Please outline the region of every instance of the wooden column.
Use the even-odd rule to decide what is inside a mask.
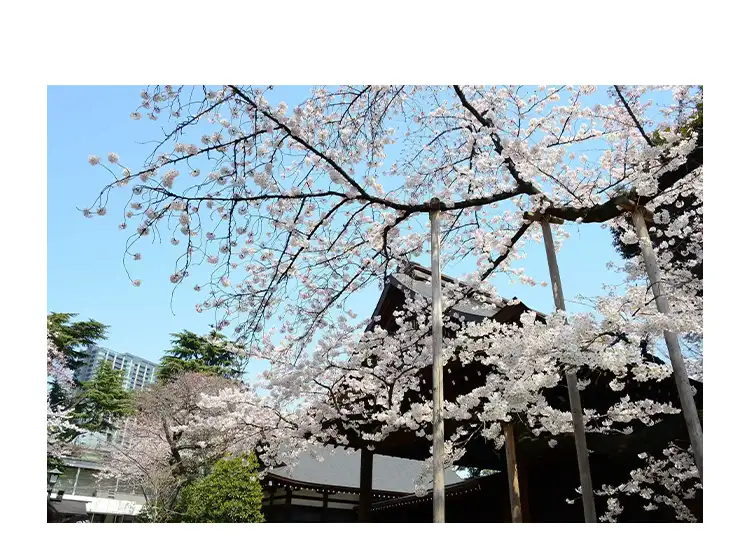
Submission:
[[[82,469],[78,468],[76,470],[76,474],[73,487],[72,494],[72,495],[76,495],[77,484],[79,479],[80,471]]]
[[[680,346],[676,333],[664,330],[664,336],[673,369],[674,377],[690,440],[693,455],[702,481],[703,452],[702,445],[702,430]],[[645,209],[633,205],[632,212],[632,217],[650,284],[658,311],[667,317],[670,313],[670,306],[661,282],[661,274],[645,220],[644,215]]]
[[[370,511],[372,503],[372,484],[373,462],[373,452],[368,450],[365,446],[361,451],[360,486],[359,506],[358,517],[358,522],[370,522]]]
[[[284,508],[284,521],[289,522],[291,518],[292,494],[293,493],[291,488],[287,486],[286,491],[286,496]]]
[[[433,392],[433,431],[432,435],[433,455],[433,523],[445,523],[444,447],[443,388],[442,346],[443,325],[442,310],[442,281],[440,269],[440,208],[441,204],[439,198],[432,198],[430,202],[431,244],[432,319],[433,355],[432,380]]]
[[[529,482],[529,466],[522,453],[517,453],[516,460],[518,467],[519,487],[521,499],[521,512],[522,522],[526,523],[531,522],[530,507]]]
[[[327,518],[328,501],[328,497],[329,495],[328,491],[324,491],[323,494],[323,502],[321,514],[321,522],[325,522]]]
[[[503,429],[505,440],[506,463],[508,475],[511,515],[512,523],[520,523],[523,521],[522,516],[522,509],[518,467],[516,455],[515,437],[513,425],[510,423],[503,423]]]
[[[568,367],[565,374],[571,412],[580,482],[583,500],[584,518],[587,523],[596,523],[597,521],[588,452],[585,431],[585,425],[576,372]],[[565,223],[561,219],[544,216],[526,214],[524,217],[531,220],[540,222],[542,229],[554,301],[557,311],[566,311],[563,291],[550,224],[550,222],[560,224]]]
[[[574,370],[568,369],[565,374],[574,431],[574,435],[583,500],[584,518],[587,523],[597,523],[595,508],[588,452],[585,433],[585,424],[579,390],[577,385],[578,381]],[[541,220],[543,234],[553,292],[553,297],[557,311],[566,311],[563,292],[550,225],[550,220],[546,218]]]

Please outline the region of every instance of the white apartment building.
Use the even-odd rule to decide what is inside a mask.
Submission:
[[[89,381],[102,361],[110,362],[114,370],[123,372],[123,387],[128,390],[140,389],[156,381],[157,364],[129,353],[120,353],[104,347],[93,345],[87,349],[88,356],[85,364],[74,373],[79,381]]]

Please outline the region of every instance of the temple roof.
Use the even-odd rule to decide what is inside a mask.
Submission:
[[[361,457],[361,450],[346,450],[340,447],[326,446],[318,453],[322,461],[317,460],[310,452],[300,455],[298,463],[292,467],[278,467],[271,470],[270,474],[287,479],[318,486],[342,487],[355,489],[359,488]],[[376,454],[373,458],[373,490],[378,491],[410,494],[414,492],[416,480],[423,465],[422,461],[386,456]],[[445,484],[451,484],[463,481],[453,470],[445,470]]]

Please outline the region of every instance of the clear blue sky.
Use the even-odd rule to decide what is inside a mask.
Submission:
[[[200,298],[187,283],[178,288],[171,303],[173,285],[168,281],[177,253],[168,243],[142,248],[143,260],[128,265],[144,283],[139,289],[132,286],[123,266],[123,254],[128,233],[117,230],[125,203],[118,199],[104,218],[85,219],[78,209],[90,206],[107,178],[100,168],[94,169],[86,161],[91,153],[105,158],[109,151],[117,152],[125,165],[138,166],[152,149],[144,143],[160,136],[159,122],[132,121],[128,115],[138,107],[141,87],[49,87],[48,95],[48,311],[75,312],[83,319],[92,318],[110,325],[109,338],[103,344],[117,351],[125,351],[156,361],[169,346],[169,334],[184,329],[206,333],[213,317],[210,313],[197,314],[193,308]],[[602,283],[615,283],[618,277],[605,266],[608,261],[620,261],[612,246],[609,232],[598,225],[568,225],[571,234],[558,256],[566,299],[570,300],[578,294],[592,296],[600,294]],[[518,297],[530,307],[546,312],[553,309],[551,288],[525,286],[500,280],[500,293],[506,297]],[[549,279],[543,246],[531,242],[527,247],[528,259],[514,266],[524,267],[528,275],[540,280]],[[350,300],[360,316],[369,316],[377,298],[377,287],[371,287]],[[310,90],[306,87],[284,88],[275,90],[275,100],[283,99],[291,106]],[[583,307],[569,305],[569,311],[584,311]],[[448,274],[466,271],[446,270]]]

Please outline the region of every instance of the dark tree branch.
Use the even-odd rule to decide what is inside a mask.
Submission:
[[[634,123],[645,140],[650,147],[654,147],[652,140],[648,136],[640,123],[626,100],[617,85],[615,85],[614,88]]]

